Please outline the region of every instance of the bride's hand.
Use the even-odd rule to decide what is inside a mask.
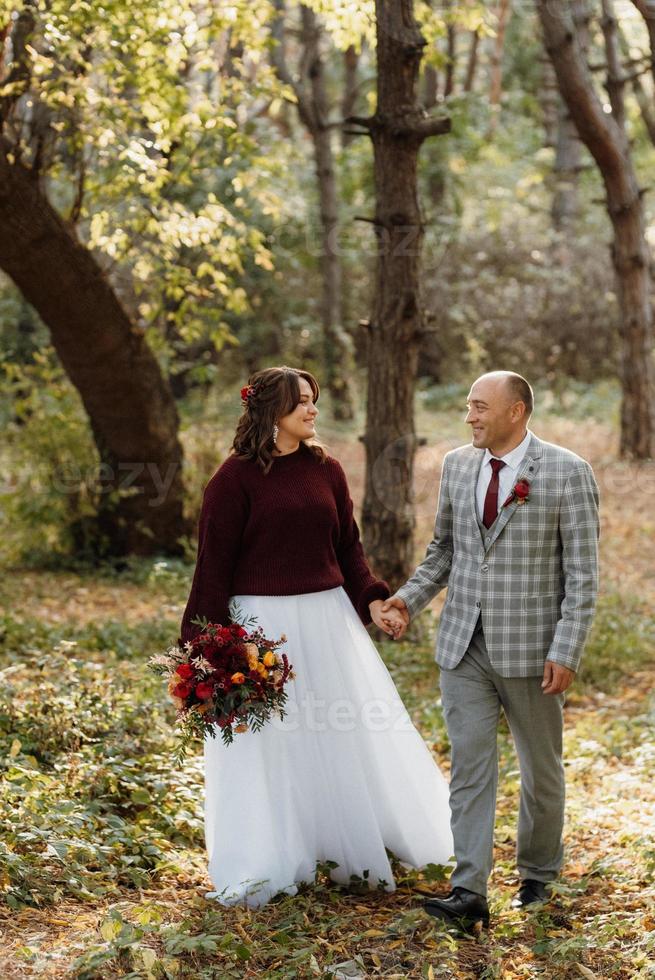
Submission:
[[[409,624],[410,618],[406,604],[402,599],[396,596],[393,596],[382,603],[381,616],[382,620],[391,623],[394,631],[394,639],[401,639],[404,635]]]
[[[383,618],[381,613],[383,602],[380,598],[369,603],[369,611],[372,619],[376,626],[393,637],[395,632],[392,624],[387,616]]]
[[[377,626],[395,639],[399,639],[404,634],[409,618],[406,612],[404,614],[395,608],[383,612],[383,608],[386,603],[381,600],[375,600],[369,604],[369,609],[372,619]]]

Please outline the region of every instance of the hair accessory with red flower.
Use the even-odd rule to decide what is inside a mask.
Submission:
[[[260,385],[259,381],[254,384],[247,384],[241,388],[240,393],[243,405],[247,406],[252,398],[257,395]]]

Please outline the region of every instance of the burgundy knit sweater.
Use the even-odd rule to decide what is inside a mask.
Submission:
[[[212,622],[225,624],[228,620],[228,602],[230,595],[294,595],[317,592],[343,586],[365,626],[371,621],[368,605],[374,599],[389,597],[388,584],[373,577],[364,556],[344,471],[334,457],[322,463],[302,443],[297,451],[275,458],[269,473],[265,475],[257,463],[237,456],[229,456],[205,487],[199,524],[197,560],[191,591],[181,625],[181,641],[186,642],[200,630],[191,620],[202,615]]]

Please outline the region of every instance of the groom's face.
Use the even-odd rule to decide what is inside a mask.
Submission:
[[[513,405],[508,393],[505,381],[501,379],[480,379],[473,384],[467,400],[468,413],[465,420],[472,428],[472,443],[476,448],[491,449],[504,445],[514,432],[515,426],[512,409]]]

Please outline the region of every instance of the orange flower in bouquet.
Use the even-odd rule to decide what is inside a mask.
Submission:
[[[176,758],[181,762],[193,742],[204,740],[205,736],[215,737],[220,730],[224,744],[231,744],[235,733],[260,730],[275,713],[284,718],[284,706],[287,700],[286,683],[295,677],[286,654],[277,652],[286,641],[285,635],[275,642],[266,638],[260,628],[253,628],[255,619],[248,620],[248,629],[237,621],[225,627],[199,618],[193,620],[202,630],[186,644],[173,646],[166,653],[153,656],[148,663],[152,669],[166,678],[168,691],[177,709],[177,721],[179,740]]]

